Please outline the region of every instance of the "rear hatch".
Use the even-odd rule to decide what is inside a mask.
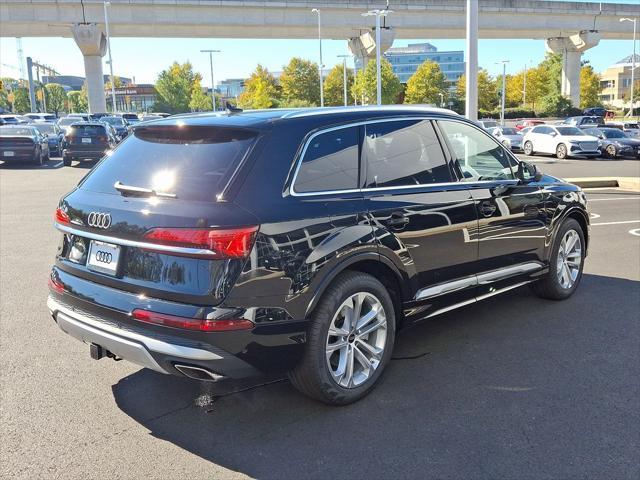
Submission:
[[[56,214],[56,226],[64,232],[56,266],[74,275],[115,288],[163,299],[201,305],[215,305],[221,302],[235,282],[250,251],[258,226],[256,218],[233,203],[218,201],[216,196],[250,150],[257,136],[255,131],[243,128],[216,126],[155,125],[137,129],[116,149],[99,163],[74,191],[62,199]]]
[[[74,151],[90,152],[95,151],[103,151],[108,145],[108,136],[106,128],[102,125],[86,124],[88,125],[73,125],[68,129],[66,137],[68,148]]]

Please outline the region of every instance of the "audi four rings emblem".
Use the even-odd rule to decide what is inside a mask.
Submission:
[[[97,251],[95,257],[96,261],[99,262],[108,264],[111,263],[112,259],[112,254],[108,252],[102,251]]]
[[[107,229],[111,224],[111,216],[109,213],[91,212],[90,213],[87,220],[89,226],[103,229]]]

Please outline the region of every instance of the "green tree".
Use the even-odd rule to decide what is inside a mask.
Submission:
[[[497,83],[490,75],[486,69],[479,69],[477,78],[478,88],[478,108],[484,110],[490,111],[496,108],[498,104],[498,87]],[[456,86],[456,95],[460,103],[464,105],[464,101],[466,92],[466,76],[463,74],[458,80]]]
[[[16,88],[13,92],[14,97],[13,101],[14,107],[14,112],[19,113],[23,113],[30,112],[31,110],[29,95],[28,89],[24,87],[19,87],[21,88]]]
[[[585,65],[581,68],[580,75],[580,108],[587,108],[597,106],[601,106],[602,104],[599,97],[601,91],[600,84],[600,77],[593,69],[592,65]]]
[[[376,61],[371,60],[367,63],[366,67],[358,72],[351,90],[353,97],[363,104],[375,104],[377,95],[377,82]],[[402,86],[398,78],[393,71],[391,65],[384,57],[381,61],[381,72],[382,104],[391,104],[396,102],[398,96],[402,91]]]
[[[405,103],[410,104],[432,104],[440,106],[441,100],[441,95],[447,94],[448,84],[445,76],[437,63],[430,61],[424,61],[417,69],[407,82],[407,86],[405,96]]]
[[[56,114],[64,110],[67,99],[67,94],[63,87],[59,84],[55,83],[45,85],[46,95],[46,99],[48,110]]]
[[[172,113],[180,113],[189,111],[193,84],[196,77],[192,65],[188,62],[181,64],[175,62],[167,69],[162,71],[158,77],[155,87],[157,99],[154,105],[154,110]]]
[[[554,94],[561,94],[562,63],[563,65],[562,54],[547,52],[544,60],[537,67],[540,77],[545,78],[545,81],[547,89],[546,95],[554,96]],[[530,88],[528,84],[526,88]]]
[[[120,77],[118,76],[114,76],[114,82],[113,82],[116,89],[119,88],[123,87],[124,85]],[[111,88],[111,82],[110,77],[105,83],[105,90],[110,92]]]
[[[299,100],[307,102],[312,105],[320,105],[320,100],[319,73],[317,64],[313,62],[295,57],[284,67],[280,80],[280,84],[282,91],[282,98],[285,102],[289,102],[293,100]]]
[[[87,96],[86,91],[82,90],[80,91],[72,91],[67,94],[67,96],[69,111],[73,113],[80,113],[88,111],[88,100]]]
[[[245,88],[243,92],[239,97],[238,102],[241,108],[248,109],[261,109],[270,108],[278,104],[278,91],[276,85],[276,81],[272,74],[265,68],[258,64],[256,69],[245,83]]]
[[[324,95],[325,105],[330,106],[337,106],[344,105],[344,75],[343,64],[338,64],[332,68],[324,80]],[[352,103],[352,99],[349,86],[353,85],[353,72],[347,68],[347,102],[348,104]]]
[[[189,107],[191,111],[208,111],[212,110],[212,101],[211,96],[207,95],[203,90],[201,83],[200,75],[196,75],[192,85],[191,97],[189,103]]]
[[[573,107],[570,99],[557,92],[555,92],[545,96],[542,100],[541,105],[543,116],[564,116],[569,115]]]

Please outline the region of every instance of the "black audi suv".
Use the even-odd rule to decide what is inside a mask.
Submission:
[[[370,392],[390,360],[397,331],[411,324],[527,284],[541,297],[560,300],[569,297],[579,285],[587,249],[589,220],[584,193],[576,186],[544,174],[517,159],[483,129],[450,111],[417,107],[356,107],[297,110],[254,111],[169,118],[140,125],[109,155],[104,158],[59,204],[54,219],[61,238],[49,281],[49,309],[61,330],[89,345],[92,358],[122,358],[163,373],[212,381],[286,371],[294,386],[307,395],[330,404],[348,404]]]
[[[96,121],[89,122],[79,121],[71,124],[66,128],[66,132],[64,138],[65,147],[62,152],[64,166],[71,166],[74,160],[97,160],[101,158],[117,144],[117,140],[112,130],[109,125]]]

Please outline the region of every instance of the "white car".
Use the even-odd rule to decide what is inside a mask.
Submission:
[[[569,157],[579,156],[596,157],[600,155],[598,147],[598,140],[595,136],[586,135],[581,129],[572,126],[550,125],[537,125],[523,137],[523,150],[526,155],[533,155],[537,153],[544,154],[552,154],[561,159]]]
[[[522,142],[523,136],[515,128],[511,127],[494,127],[496,128],[490,129],[490,133],[501,143],[507,148],[511,149],[513,151],[522,151]]]
[[[24,116],[31,119],[32,121],[37,122],[54,122],[58,119],[57,118],[54,114],[46,113],[26,113]]]

